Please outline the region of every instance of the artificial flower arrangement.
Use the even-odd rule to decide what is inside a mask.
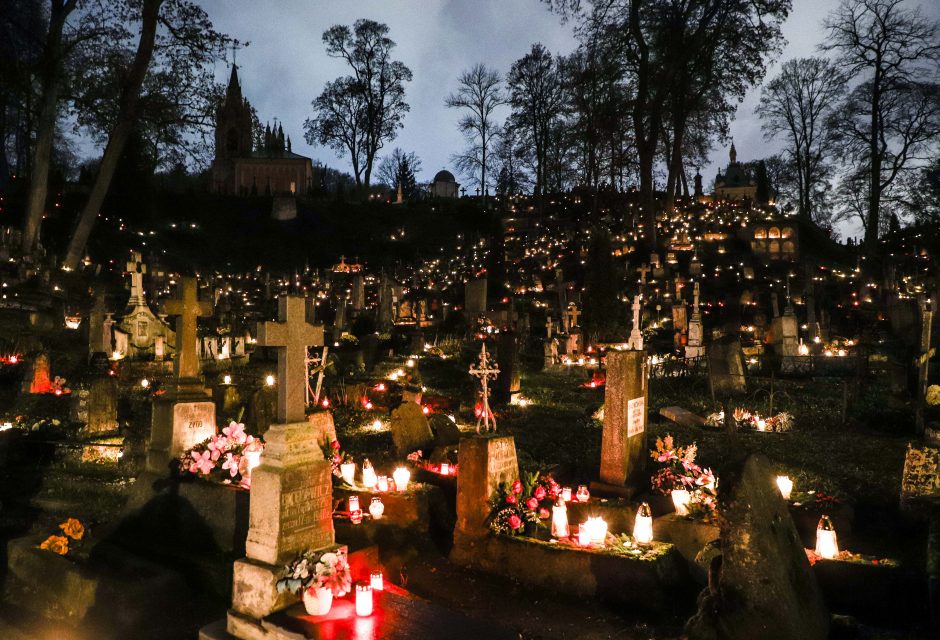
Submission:
[[[668,434],[663,438],[657,438],[655,449],[650,452],[651,457],[662,466],[651,478],[651,485],[654,492],[664,495],[669,495],[674,491],[689,491],[688,516],[707,519],[713,516],[717,507],[717,479],[711,469],[702,467],[695,461],[698,446],[694,443],[685,447],[677,446],[673,437]]]
[[[489,518],[489,528],[493,533],[506,535],[516,535],[524,533],[527,524],[544,525],[551,515],[551,507],[561,493],[561,488],[550,474],[541,474],[537,473],[523,474],[522,479],[517,480],[511,484],[501,483],[494,494],[490,499],[491,511]]]
[[[340,443],[337,439],[320,444],[324,459],[330,461],[331,465],[331,473],[338,478],[342,478],[340,465],[353,459],[350,454],[342,452]]]
[[[259,459],[264,446],[263,441],[245,433],[244,425],[233,421],[219,433],[195,445],[180,455],[181,471],[201,478],[218,480],[225,484],[237,484],[248,487],[251,465],[250,458]],[[257,458],[251,454],[258,453]]]
[[[59,524],[59,528],[62,530],[63,535],[52,534],[39,545],[40,549],[47,550],[62,556],[66,555],[77,546],[80,544],[84,537],[85,529],[81,522],[74,518],[69,518],[64,522]]]
[[[780,433],[792,431],[794,422],[794,416],[787,412],[782,412],[770,417],[762,417],[743,408],[739,407],[734,409],[732,416],[738,429],[749,429],[764,432],[775,432]],[[722,427],[724,423],[724,410],[710,414],[706,419],[706,425],[713,427]]]
[[[348,593],[351,587],[351,576],[346,551],[341,549],[334,551],[318,551],[308,550],[303,552],[291,562],[285,566],[283,577],[277,581],[276,586],[279,593],[289,592],[300,595],[306,591],[314,591],[322,588],[329,589],[333,595],[340,597]]]

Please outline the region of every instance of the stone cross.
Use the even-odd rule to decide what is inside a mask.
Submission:
[[[637,272],[640,274],[641,280],[641,285],[645,287],[647,283],[647,274],[652,270],[648,264],[644,263],[641,267],[637,268]]]
[[[199,373],[199,361],[197,347],[197,318],[212,315],[212,305],[208,302],[199,302],[198,297],[197,279],[193,277],[182,277],[180,285],[179,298],[167,300],[165,304],[165,309],[168,314],[177,316],[176,325],[176,358],[174,366],[174,370],[177,380],[198,378]]]
[[[567,314],[569,318],[569,327],[579,326],[579,317],[581,314],[576,304],[572,303],[567,310]]]
[[[643,339],[640,327],[641,321],[640,317],[641,309],[640,296],[636,295],[632,304],[633,320],[632,330],[627,343],[628,349],[639,350],[643,350]]]
[[[131,254],[131,259],[127,262],[126,267],[131,276],[131,289],[129,305],[134,305],[143,304],[143,274],[147,272],[147,266],[142,261],[141,253],[134,250]]]
[[[304,297],[281,295],[278,300],[278,321],[259,323],[257,327],[257,345],[277,348],[277,372],[278,389],[277,416],[279,423],[286,424],[301,422],[305,420],[305,408],[304,404],[307,350],[307,346],[323,346],[323,328],[306,323]]]
[[[476,430],[479,434],[482,421],[484,431],[496,431],[496,421],[490,408],[488,400],[489,396],[488,380],[495,380],[498,376],[500,371],[498,366],[490,364],[490,357],[486,350],[484,342],[481,348],[478,367],[471,365],[469,371],[470,375],[480,379],[482,390],[482,411],[477,421]]]

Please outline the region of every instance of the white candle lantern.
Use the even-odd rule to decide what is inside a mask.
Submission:
[[[348,507],[350,514],[350,519],[353,524],[359,524],[362,520],[362,512],[360,508],[359,496],[350,496],[348,499]]]
[[[691,493],[685,489],[676,489],[671,492],[672,499],[677,516],[689,516],[689,505],[691,501]]]
[[[384,591],[384,579],[382,571],[373,571],[370,575],[370,581],[371,587],[373,591]]]
[[[590,494],[586,485],[579,485],[576,494],[577,501],[581,503],[585,503],[589,501],[590,497]]]
[[[591,542],[590,532],[588,527],[586,523],[580,523],[579,526],[578,538],[578,542],[579,546],[584,547],[590,546]]]
[[[382,475],[377,477],[377,490],[383,493],[388,492],[389,488],[388,481],[388,476]]]
[[[349,486],[354,486],[354,480],[356,464],[353,461],[341,463],[340,468],[342,478]]]
[[[793,482],[787,475],[781,475],[776,478],[777,485],[782,496],[785,501],[789,501],[790,499],[793,487]]]
[[[441,475],[449,475],[450,470],[450,466],[448,462],[443,462],[440,467],[440,471]]]
[[[606,522],[600,517],[589,517],[585,525],[588,538],[591,544],[597,544],[603,546],[606,541],[607,531],[608,527]]]
[[[650,510],[649,505],[645,502],[640,505],[636,516],[633,535],[636,543],[640,545],[649,545],[653,540],[653,521]]]
[[[827,559],[834,559],[839,553],[836,532],[832,523],[828,516],[823,515],[820,520],[817,527],[816,554]]]
[[[394,471],[393,476],[397,492],[403,492],[407,490],[408,485],[410,478],[410,471],[404,467],[399,467]]]
[[[380,498],[376,496],[372,498],[369,508],[370,515],[376,520],[381,519],[384,513],[384,504]]]
[[[365,459],[362,468],[362,480],[363,486],[370,490],[373,490],[377,483],[377,476],[373,467],[367,458]]]
[[[563,500],[558,500],[552,509],[552,518],[551,533],[554,538],[565,538],[569,536],[569,530],[567,512],[567,508]]]
[[[373,612],[373,596],[371,584],[363,581],[356,584],[356,599],[355,603],[356,615],[362,617],[371,615]]]
[[[570,502],[572,497],[572,491],[571,487],[562,487],[562,499],[566,502]]]

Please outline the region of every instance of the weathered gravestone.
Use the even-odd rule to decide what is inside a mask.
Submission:
[[[461,436],[460,431],[456,423],[449,418],[439,413],[434,413],[429,419],[429,425],[434,436],[434,446],[437,448],[453,446],[458,444]]]
[[[199,362],[197,348],[197,318],[210,315],[212,310],[210,302],[199,302],[196,278],[184,277],[181,282],[180,297],[166,302],[166,310],[173,315],[177,315],[176,328],[177,349],[174,364],[174,380],[167,392],[153,399],[150,445],[147,458],[147,469],[156,472],[166,472],[169,463],[183,452],[215,434],[217,429],[216,423],[215,406],[199,375]]]
[[[601,454],[599,488],[629,494],[646,483],[645,464],[648,454],[646,427],[647,419],[648,374],[646,350],[611,350],[607,355],[604,414]]]
[[[718,506],[722,558],[713,561],[708,587],[699,598],[699,611],[685,626],[688,640],[825,640],[829,635],[829,618],[820,591],[786,504],[777,488],[772,467],[761,454],[756,454],[722,472],[722,485]]]
[[[98,377],[92,380],[86,389],[80,391],[78,396],[84,395],[84,419],[80,420],[85,423],[81,433],[89,435],[96,435],[116,432],[118,428],[118,390],[117,381],[112,377]]]
[[[432,443],[434,438],[427,419],[423,412],[423,408],[418,403],[405,401],[391,413],[391,429],[393,442],[398,453],[403,455],[419,449],[427,449]]]
[[[52,388],[52,384],[50,374],[50,363],[48,355],[44,352],[39,353],[30,361],[23,379],[22,389],[23,393],[48,393]]]
[[[514,440],[512,436],[476,436],[460,440],[458,455],[457,501],[456,505],[457,521],[454,537],[454,546],[451,557],[455,562],[465,562],[473,553],[474,541],[488,535],[487,520],[490,511],[489,500],[501,483],[513,483],[519,477],[519,471]]]
[[[900,500],[902,507],[908,507],[920,501],[940,498],[940,448],[925,445],[916,447],[908,442],[902,475]]]
[[[487,278],[477,278],[466,283],[465,290],[465,309],[467,316],[468,322],[472,321],[477,315],[484,314],[487,310]]]
[[[497,345],[497,364],[499,371],[494,388],[494,398],[500,402],[509,402],[513,396],[521,391],[521,383],[518,340],[516,334],[510,330],[499,333]]]
[[[712,341],[706,354],[709,374],[709,384],[713,398],[721,400],[731,396],[738,396],[746,393],[746,382],[744,362],[740,341],[731,335]]]

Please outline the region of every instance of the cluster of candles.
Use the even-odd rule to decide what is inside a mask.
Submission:
[[[572,488],[567,486],[562,488],[561,493],[561,497],[564,502],[572,502],[572,495],[574,496],[577,502],[585,503],[589,501],[590,495],[586,485],[579,485],[577,491],[573,494],[572,493]]]
[[[378,475],[368,459],[363,461],[362,476],[362,486],[369,490],[384,493],[389,492],[389,483],[388,476]],[[403,492],[407,490],[410,479],[410,471],[404,467],[399,467],[393,472],[392,477],[397,492]],[[352,461],[340,463],[340,471],[344,482],[351,486],[356,486],[355,479],[356,464]]]
[[[355,607],[356,615],[362,617],[370,616],[374,612],[373,599],[373,593],[376,591],[384,591],[384,585],[383,575],[381,571],[373,571],[370,575],[370,580],[357,582],[355,590]]]
[[[361,523],[363,516],[360,504],[360,500],[358,495],[353,495],[348,497],[347,502],[351,520],[353,524],[357,524]],[[369,512],[373,519],[378,520],[383,516],[385,507],[380,497],[373,497],[369,506]]]
[[[827,559],[834,559],[839,554],[839,550],[836,531],[833,524],[828,515],[823,515],[819,521],[817,527],[817,534],[815,552],[821,557]],[[789,502],[793,487],[793,482],[787,475],[779,475],[776,479],[776,483],[783,499]]]
[[[605,546],[608,530],[608,525],[602,517],[588,517],[586,522],[578,524],[577,544],[582,547],[588,547],[594,545]],[[649,505],[645,502],[640,505],[635,519],[633,535],[634,541],[637,545],[650,545],[653,540],[653,521]],[[564,498],[560,498],[553,507],[551,531],[553,538],[569,538],[570,534],[567,516],[567,509]]]

